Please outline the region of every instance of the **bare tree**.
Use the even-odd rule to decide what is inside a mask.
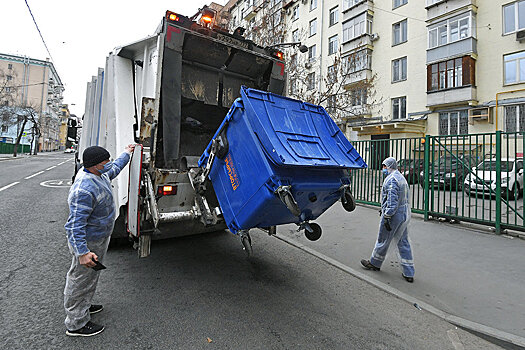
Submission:
[[[247,22],[245,30],[245,37],[251,40],[258,45],[265,47],[277,44],[282,43],[285,38],[287,32],[287,28],[285,23],[285,19],[282,12],[282,2],[266,0],[255,0],[254,4],[257,14]],[[233,31],[238,28],[231,27],[230,30]]]
[[[335,121],[341,125],[348,119],[361,118],[371,114],[371,110],[381,105],[381,101],[377,98],[375,88],[376,76],[370,71],[370,56],[364,45],[357,45],[356,49],[343,55],[340,50],[327,57],[323,57],[323,64],[329,68],[325,72],[321,72],[319,66],[320,58],[311,46],[307,54],[298,53],[297,46],[287,48],[283,47],[287,66],[287,95],[314,104],[323,106]],[[291,28],[287,26],[282,7],[282,2],[276,1],[263,0],[255,2],[257,15],[247,23],[245,37],[262,46],[270,46],[285,43]],[[304,41],[307,36],[307,28],[300,28],[292,32],[292,42]],[[237,28],[229,28],[233,31]]]
[[[342,124],[346,120],[371,114],[372,109],[380,106],[381,102],[377,97],[375,87],[376,75],[371,73],[369,66],[370,62],[366,50],[357,50],[343,55],[340,50],[325,59],[324,63],[328,66],[326,73],[322,74],[317,66],[319,58],[312,54],[311,47],[308,55],[301,55],[287,49],[288,65],[288,95],[310,103],[323,106],[331,116],[337,124]]]
[[[22,87],[15,84],[17,74],[15,70],[10,70],[8,74],[0,69],[0,122],[2,126],[11,127],[17,125],[17,132],[14,147],[13,156],[16,157],[18,152],[18,147],[23,136],[26,131],[26,127],[28,123],[32,124],[33,134],[33,140],[40,136],[40,107],[35,104],[31,103],[20,102],[19,93]],[[36,146],[35,153],[36,155]]]

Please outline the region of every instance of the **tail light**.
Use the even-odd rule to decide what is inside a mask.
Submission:
[[[165,185],[163,186],[159,186],[157,192],[157,193],[159,197],[170,195],[176,195],[177,193],[177,186],[169,185]]]
[[[278,58],[279,60],[283,60],[284,59],[284,55],[283,52],[279,51],[275,51],[274,54],[274,56]]]

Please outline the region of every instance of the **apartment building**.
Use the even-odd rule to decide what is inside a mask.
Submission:
[[[52,62],[21,56],[6,54],[0,54],[0,83],[3,89],[2,91],[0,105],[15,107],[30,106],[39,114],[40,140],[34,140],[35,133],[31,123],[26,123],[24,135],[20,142],[24,144],[38,144],[38,151],[45,151],[59,149],[60,145],[59,135],[60,123],[60,111],[64,88]],[[9,125],[2,125],[0,137],[6,142],[13,142],[21,126],[20,122]]]
[[[329,72],[334,57],[340,54],[343,59],[355,61],[345,81],[347,89],[363,81],[371,81],[370,91],[355,98],[356,113],[350,113],[337,122],[350,139],[359,140],[484,133],[499,130],[506,132],[525,131],[525,0],[496,0],[490,1],[470,0],[239,0],[229,2],[230,29],[241,26],[249,29],[257,26],[258,15],[265,6],[271,9],[275,23],[285,28],[284,37],[274,39],[281,42],[300,42],[308,47],[305,67],[310,74],[302,83],[319,90],[327,89],[325,78]]]

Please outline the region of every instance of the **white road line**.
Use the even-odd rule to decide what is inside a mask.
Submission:
[[[12,183],[1,188],[0,187],[0,192],[13,186],[19,183],[20,182],[16,182]]]
[[[56,167],[56,165],[54,166],[52,166],[46,169],[47,170],[45,171],[50,170]]]
[[[44,173],[44,171],[39,171],[41,172],[38,172],[34,174],[27,177],[25,177],[25,179],[29,179],[38,175]]]

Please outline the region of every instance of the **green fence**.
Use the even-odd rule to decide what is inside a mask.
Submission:
[[[13,154],[15,145],[10,143],[0,143],[0,154]],[[19,154],[22,153],[29,153],[30,151],[30,145],[18,145],[17,151]]]
[[[352,171],[352,189],[357,202],[379,206],[382,181],[381,161],[389,155],[397,159],[400,172],[404,175],[410,186],[412,211],[425,215],[425,220],[432,216],[493,226],[498,234],[503,229],[525,231],[525,208],[523,204],[524,176],[523,171],[523,151],[525,147],[525,139],[522,132],[516,133],[497,132],[482,134],[442,136],[427,136],[423,138],[412,138],[385,140],[357,141],[351,142],[368,164],[368,168]]]

